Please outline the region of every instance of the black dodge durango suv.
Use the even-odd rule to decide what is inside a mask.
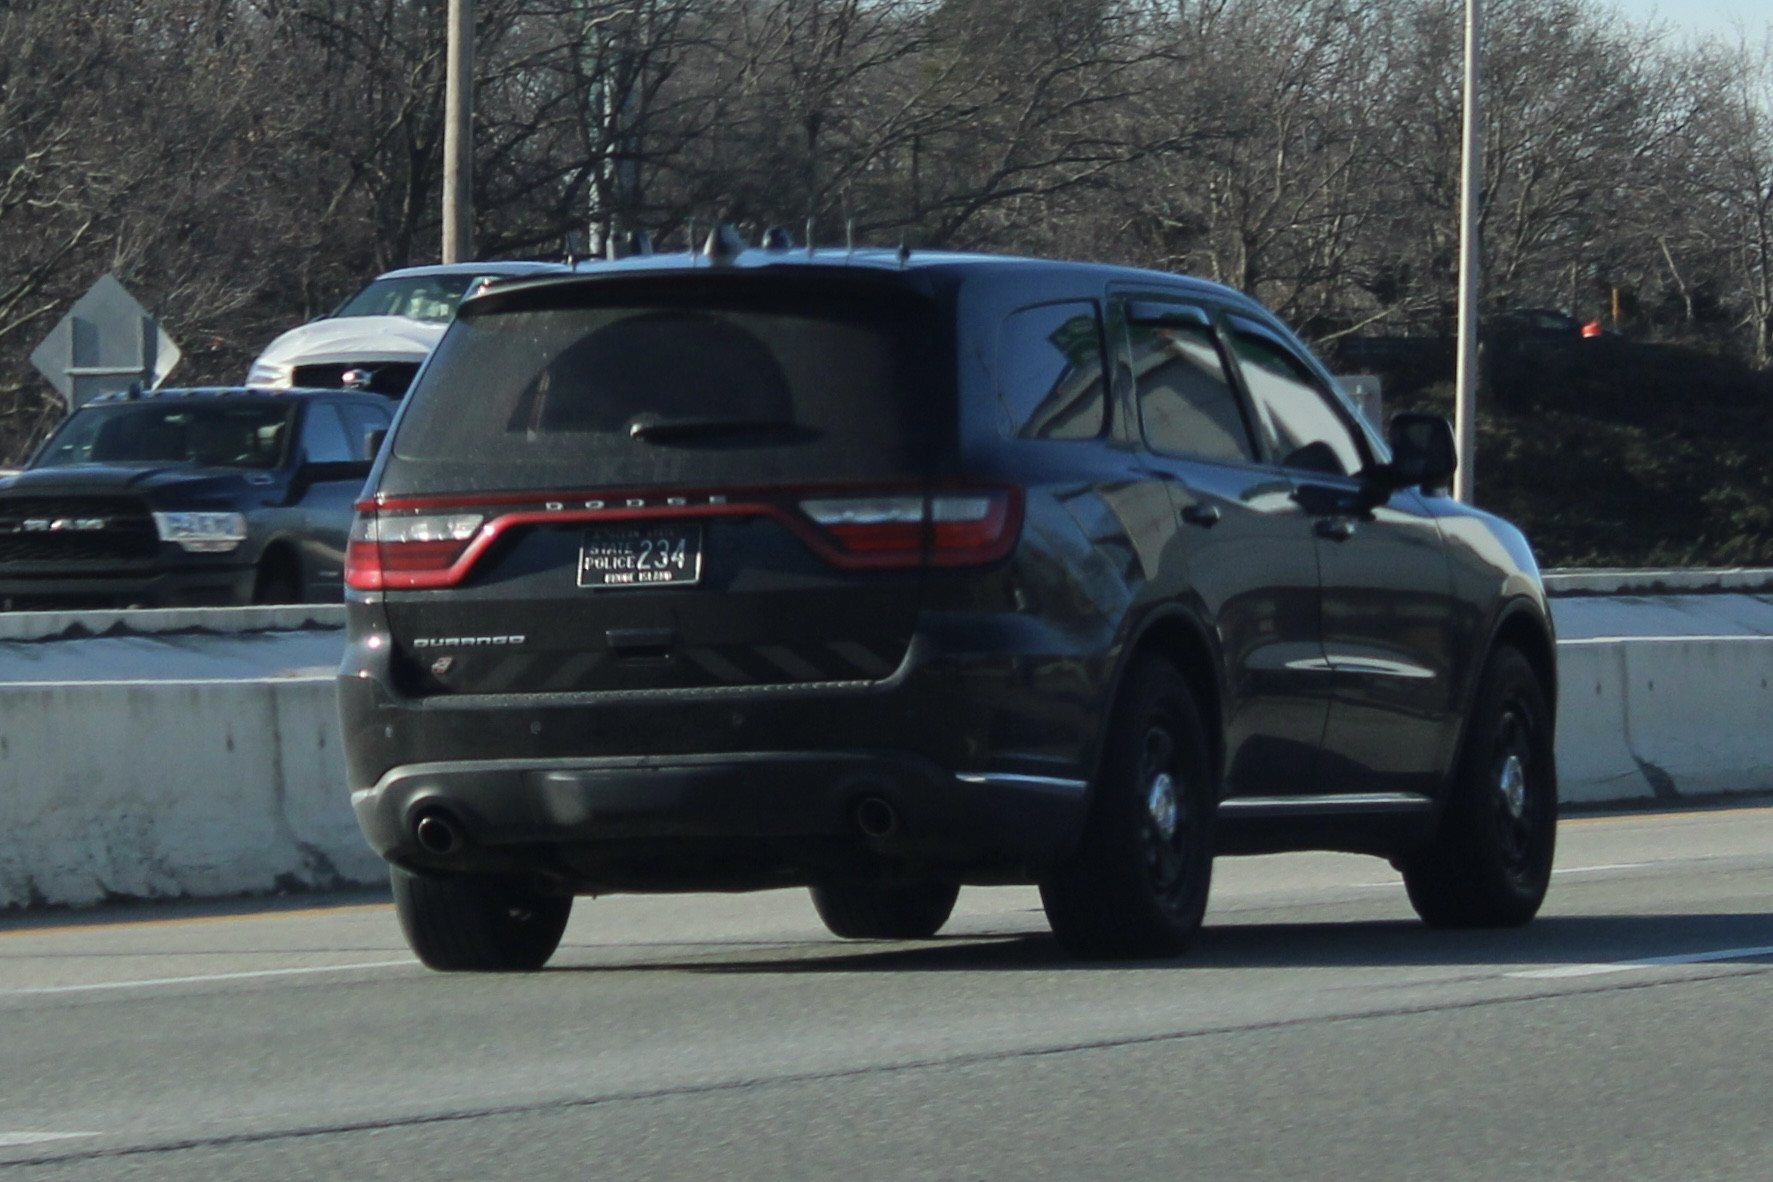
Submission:
[[[405,401],[361,501],[347,556],[349,643],[339,682],[353,805],[369,841],[390,863],[400,921],[419,958],[436,969],[536,969],[557,948],[574,895],[619,891],[724,891],[807,885],[828,928],[845,938],[927,938],[944,925],[962,884],[1037,883],[1059,943],[1078,956],[1141,956],[1179,953],[1202,921],[1214,855],[1325,848],[1381,855],[1400,867],[1418,913],[1440,927],[1523,924],[1537,912],[1549,879],[1555,833],[1554,636],[1533,557],[1516,529],[1443,495],[1455,456],[1445,420],[1399,415],[1384,442],[1351,410],[1323,369],[1276,318],[1238,292],[1185,277],[1098,265],[931,253],[765,249],[719,254],[638,258],[588,274],[521,281],[467,301]]]

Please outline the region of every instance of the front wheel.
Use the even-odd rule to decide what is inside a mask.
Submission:
[[[1110,724],[1103,764],[1085,831],[1075,855],[1040,885],[1043,904],[1055,935],[1067,952],[1080,957],[1174,956],[1181,953],[1202,923],[1210,888],[1216,796],[1202,723],[1185,679],[1173,666],[1153,656],[1139,657],[1131,669]]]
[[[1486,666],[1438,834],[1432,844],[1402,861],[1403,878],[1413,907],[1429,926],[1447,928],[1505,927],[1526,924],[1537,914],[1548,888],[1556,840],[1557,799],[1552,716],[1542,687],[1526,657],[1514,648],[1499,649]]]
[[[570,914],[572,897],[547,895],[510,880],[462,876],[423,877],[395,867],[390,872],[398,919],[411,949],[427,967],[440,971],[532,971],[540,969],[557,949]]]

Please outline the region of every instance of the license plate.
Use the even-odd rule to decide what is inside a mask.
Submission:
[[[606,527],[584,532],[578,566],[578,586],[599,589],[681,585],[694,585],[700,581],[702,549],[701,526],[654,526],[640,527]]]

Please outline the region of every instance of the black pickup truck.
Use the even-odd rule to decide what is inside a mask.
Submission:
[[[201,388],[108,394],[79,408],[42,444],[21,472],[0,479],[0,610],[45,610],[80,608],[206,606],[338,600],[352,505],[369,470],[370,446],[389,425],[394,404],[379,395],[302,389]]]

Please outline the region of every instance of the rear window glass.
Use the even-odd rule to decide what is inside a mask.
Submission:
[[[1000,398],[1008,419],[1008,433],[1023,438],[1067,440],[1094,439],[1102,433],[1106,419],[1103,349],[1096,305],[1085,300],[1027,308],[1006,317],[1000,339],[999,358]]]
[[[480,312],[452,325],[414,393],[394,439],[394,458],[408,465],[448,467],[422,479],[432,487],[480,488],[631,484],[843,480],[906,475],[929,461],[941,424],[954,418],[941,404],[930,306],[903,293],[679,283],[561,293],[587,303],[569,307],[526,307]]]

